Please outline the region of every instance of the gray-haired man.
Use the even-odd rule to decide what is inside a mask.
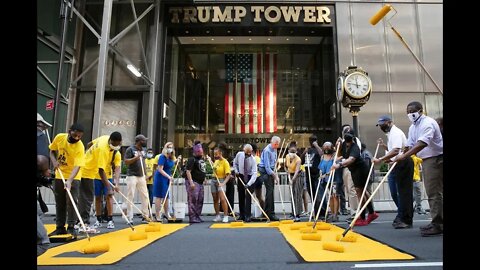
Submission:
[[[253,149],[250,144],[245,144],[242,151],[238,152],[233,162],[233,166],[235,171],[235,176],[240,178],[249,190],[251,194],[256,188],[261,188],[261,182],[258,186],[256,182],[257,176],[257,167],[255,159],[252,153]],[[251,196],[245,194],[246,192],[245,187],[241,183],[237,183],[238,196],[240,213],[240,219],[250,223],[251,220]]]
[[[277,136],[273,136],[271,139],[271,143],[264,148],[261,154],[258,169],[260,173],[260,177],[261,181],[265,184],[266,189],[265,202],[265,211],[271,221],[278,221],[279,219],[275,216],[274,201],[274,185],[279,183],[279,179],[275,169],[277,158],[277,154],[276,150],[280,144],[280,138]]]

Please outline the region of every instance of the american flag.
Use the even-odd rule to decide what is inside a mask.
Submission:
[[[266,54],[262,57],[261,53],[257,54],[225,54],[226,74],[225,117],[225,129],[226,133],[271,133],[277,131],[276,102],[277,54]],[[264,82],[264,87],[261,86]]]

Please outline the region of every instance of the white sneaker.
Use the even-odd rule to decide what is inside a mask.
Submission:
[[[220,222],[221,220],[221,219],[220,215],[216,215],[216,217],[212,220],[215,222]]]
[[[228,216],[224,216],[222,222],[224,223],[228,223],[229,221],[229,220]]]
[[[97,220],[96,220],[93,226],[95,228],[103,227],[102,226],[102,224]]]
[[[115,226],[112,220],[108,221],[107,225],[107,229],[114,229],[115,227]]]

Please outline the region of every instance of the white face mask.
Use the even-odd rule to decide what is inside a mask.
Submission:
[[[294,158],[296,154],[294,153],[289,153],[290,158]]]
[[[412,113],[408,113],[407,115],[410,121],[411,122],[413,123],[419,119],[420,115],[420,113],[419,112],[416,112]]]
[[[120,151],[121,145],[115,146],[114,146],[110,143],[109,145],[110,149],[118,151],[119,149]]]
[[[167,147],[167,153],[169,154],[173,152],[175,150],[173,148],[169,147]]]
[[[147,153],[146,157],[148,158],[152,158],[153,156],[153,154],[151,153]]]

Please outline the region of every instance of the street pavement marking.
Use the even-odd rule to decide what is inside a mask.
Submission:
[[[350,268],[377,268],[398,267],[415,267],[436,266],[443,266],[443,262],[414,262],[410,263],[388,263],[368,264],[356,264]]]

